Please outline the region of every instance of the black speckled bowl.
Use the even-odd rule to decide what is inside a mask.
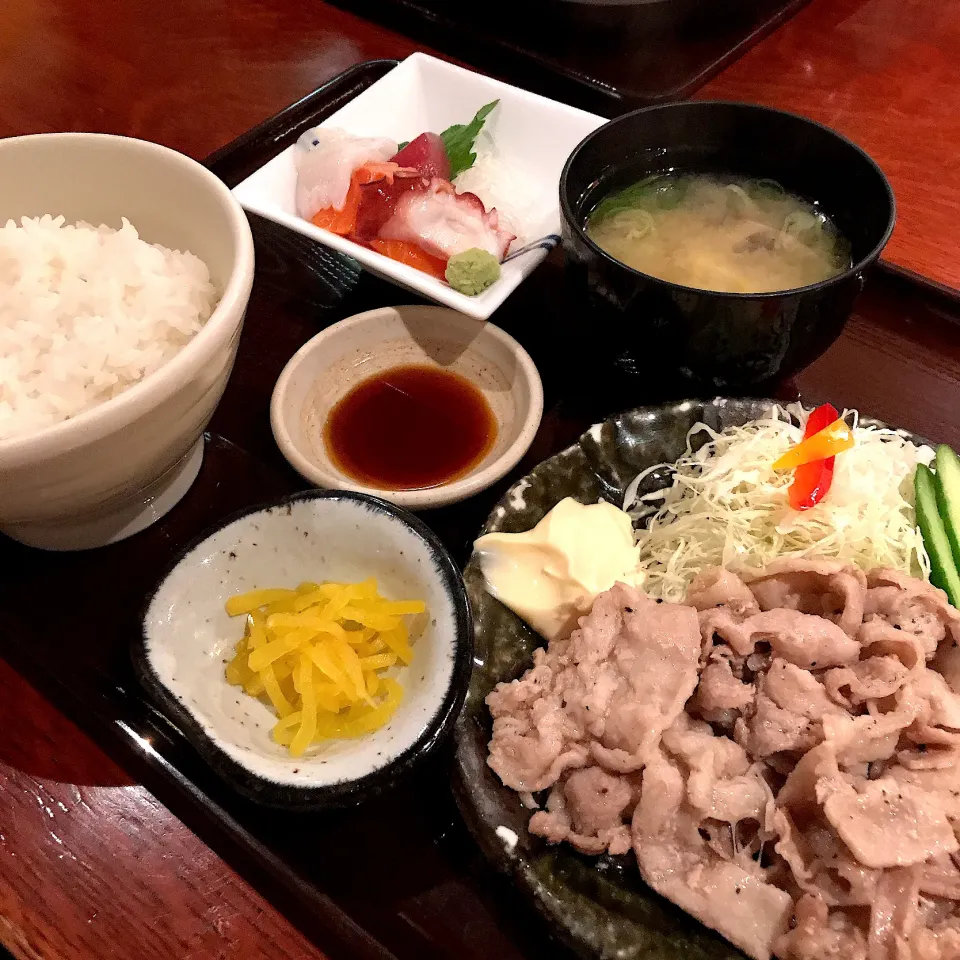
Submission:
[[[862,288],[865,272],[876,262],[894,227],[895,207],[891,187],[877,164],[860,148],[836,132],[803,117],[752,104],[704,101],[657,105],[620,116],[589,135],[570,156],[561,176],[560,191],[564,247],[572,293],[583,300],[578,309],[584,320],[584,342],[623,369],[669,376],[686,385],[685,394],[709,391],[756,392],[757,386],[791,375],[819,357],[839,335]],[[849,270],[820,283],[782,292],[751,294],[713,292],[667,282],[626,266],[599,248],[584,232],[585,219],[601,198],[650,174],[674,170],[774,179],[793,193],[818,204],[851,243],[852,264]]]
[[[464,698],[472,660],[472,621],[462,578],[441,542],[420,520],[393,505],[364,494],[338,491],[308,491],[234,515],[187,547],[149,597],[133,655],[135,669],[146,690],[216,771],[246,796],[272,806],[303,810],[347,805],[385,789],[431,751],[451,729]],[[293,758],[269,736],[276,719],[272,709],[226,682],[223,670],[244,630],[244,618],[228,618],[223,605],[231,595],[262,587],[293,587],[304,581],[359,581],[373,576],[387,598],[426,600],[427,612],[411,621],[414,655],[412,664],[397,673],[406,695],[388,724],[366,737],[317,744],[302,757]]]
[[[466,567],[465,578],[475,624],[475,665],[464,708],[456,727],[457,751],[456,797],[465,821],[489,860],[531,899],[551,930],[583,957],[610,960],[722,960],[743,957],[738,950],[650,890],[641,880],[633,856],[586,858],[567,845],[551,846],[527,832],[528,815],[515,792],[503,786],[486,762],[492,723],[484,699],[497,683],[518,677],[532,664],[532,652],[545,642],[488,593],[476,557]],[[602,498],[621,506],[626,485],[642,470],[661,462],[672,462],[684,453],[687,432],[701,420],[716,430],[747,422],[769,412],[773,401],[716,399],[632,410],[591,428],[575,445],[542,463],[512,487],[495,508],[481,532],[520,532],[530,529],[559,501],[568,496],[588,504]]]

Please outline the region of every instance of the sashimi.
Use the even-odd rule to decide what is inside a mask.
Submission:
[[[297,168],[296,207],[298,214],[320,228],[357,242],[386,256],[447,282],[448,260],[457,256],[456,288],[475,296],[499,276],[499,265],[515,236],[492,206],[488,211],[479,197],[471,192],[458,193],[452,181],[476,162],[475,141],[497,100],[480,108],[470,123],[452,125],[439,134],[425,131],[403,146],[384,138],[357,137],[336,128],[317,127],[300,138],[294,154]]]
[[[392,183],[397,168],[395,163],[368,163],[353,172],[350,183],[342,208],[329,207],[319,210],[309,219],[317,226],[342,236],[347,236],[355,234],[364,189],[368,184],[379,183]]]
[[[406,264],[439,279],[444,280],[446,266],[446,260],[431,255],[415,244],[404,241],[375,239],[370,244],[372,249],[398,262]]]
[[[345,205],[354,172],[364,164],[388,161],[397,151],[397,142],[384,138],[365,138],[353,136],[340,129],[317,127],[300,138],[295,154],[298,171],[295,202],[298,216],[311,220],[318,211],[330,208],[340,211]]]
[[[380,238],[413,242],[432,255],[445,259],[473,248],[485,250],[501,261],[515,236],[500,227],[496,209],[486,211],[482,202],[476,195],[468,193],[458,194],[450,182],[436,178],[430,182],[428,189],[405,194],[397,204],[393,216],[379,231]]]
[[[319,210],[310,218],[312,223],[321,228],[342,236],[346,236],[354,232],[361,195],[360,190],[368,175],[365,168],[361,167],[352,174],[348,190],[343,203],[340,209],[330,206]]]
[[[369,181],[361,187],[353,238],[362,241],[371,241],[379,235],[381,229],[392,217],[401,198],[410,193],[427,191],[430,182],[414,171],[404,168],[394,176]]]
[[[451,167],[444,142],[440,135],[427,132],[417,137],[397,153],[391,160],[400,166],[414,169],[428,180],[435,177],[450,180]]]

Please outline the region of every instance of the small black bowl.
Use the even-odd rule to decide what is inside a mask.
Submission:
[[[864,284],[865,272],[877,259],[891,235],[896,214],[892,189],[878,165],[854,143],[822,125],[795,115],[751,104],[706,101],[662,105],[631,112],[600,127],[579,144],[566,163],[560,181],[563,241],[572,293],[578,300],[586,337],[600,344],[601,359],[640,374],[654,370],[695,391],[718,390],[747,393],[797,372],[821,355],[839,335]],[[585,220],[600,198],[649,174],[674,170],[774,179],[790,192],[817,204],[851,243],[852,268],[824,282],[781,292],[744,294],[707,291],[663,281],[626,266],[602,250],[585,234]]]

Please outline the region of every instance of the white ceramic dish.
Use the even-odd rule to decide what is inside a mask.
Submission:
[[[585,136],[604,123],[604,119],[417,52],[328,118],[322,126],[342,128],[355,135],[389,137],[402,143],[425,131],[440,132],[452,124],[468,122],[479,107],[499,97],[500,104],[485,124],[499,154],[522,183],[529,184],[531,194],[523,252],[512,252],[497,283],[476,298],[460,294],[443,282],[346,239],[320,229],[295,215],[295,147],[289,147],[233,189],[244,207],[357,259],[366,269],[401,286],[474,317],[486,319],[558,243],[561,225],[559,206],[559,177],[567,157]]]
[[[517,341],[498,327],[442,307],[406,306],[370,310],[332,325],[308,341],[288,362],[275,386],[271,406],[271,424],[280,450],[299,473],[318,486],[360,490],[414,510],[432,508],[463,500],[490,486],[514,467],[532,443],[544,411],[541,379],[531,358]],[[388,368],[403,364],[433,365],[461,374],[481,389],[498,422],[498,437],[490,453],[465,476],[440,486],[411,490],[384,490],[363,486],[337,469],[328,457],[321,434],[330,409],[357,383]]]
[[[122,216],[130,220],[145,240],[192,252],[203,259],[223,296],[202,330],[168,363],[136,385],[99,406],[36,433],[0,441],[0,531],[29,545],[52,549],[84,549],[123,539],[159,519],[178,502],[195,480],[203,455],[202,432],[218,404],[231,372],[253,279],[254,265],[253,239],[246,216],[225,185],[198,162],[160,145],[122,137],[81,133],[32,135],[0,141],[0,221],[49,214],[120,228]]]
[[[454,722],[464,697],[472,660],[472,628],[465,590],[458,569],[434,534],[416,518],[380,500],[352,493],[309,491],[234,517],[187,548],[155,589],[144,614],[142,635],[134,646],[134,664],[144,686],[217,771],[248,796],[270,805],[305,808],[342,804],[383,789],[436,746]],[[412,622],[414,662],[397,674],[406,694],[389,724],[363,738],[318,744],[296,759],[270,738],[276,716],[265,704],[226,682],[223,670],[244,630],[244,619],[227,617],[223,605],[231,595],[260,587],[293,586],[304,580],[355,582],[373,576],[387,597],[425,600],[428,612]]]

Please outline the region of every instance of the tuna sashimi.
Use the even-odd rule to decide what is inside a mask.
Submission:
[[[415,243],[431,255],[447,259],[472,248],[484,249],[502,261],[515,236],[500,227],[497,210],[486,211],[482,202],[475,194],[468,193],[458,194],[450,182],[435,177],[425,190],[405,193],[396,205],[394,214],[379,231],[380,238],[406,241]]]
[[[342,236],[348,236],[358,239],[369,239],[376,235],[376,231],[389,217],[395,204],[391,204],[388,211],[382,215],[368,236],[359,237],[357,227],[363,213],[363,200],[367,193],[381,187],[386,190],[392,189],[396,177],[421,180],[415,171],[399,169],[395,163],[389,162],[369,162],[358,168],[352,174],[349,188],[341,208],[327,207],[320,210],[311,217],[311,221],[317,226]]]
[[[398,203],[406,195],[412,192],[422,192],[428,189],[429,181],[412,169],[404,168],[396,171],[393,176],[379,178],[362,186],[359,192],[359,205],[352,235],[355,240],[370,241],[377,237],[385,224],[393,217]]]
[[[403,167],[415,169],[419,174],[427,179],[436,178],[450,180],[451,167],[446,148],[440,135],[427,132],[417,137],[392,157],[392,161]]]

